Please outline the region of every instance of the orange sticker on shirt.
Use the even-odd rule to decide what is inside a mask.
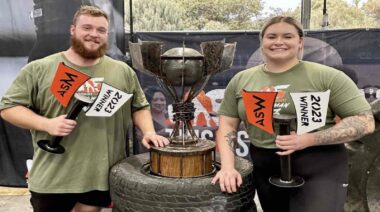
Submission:
[[[67,66],[62,62],[58,66],[53,82],[50,88],[50,90],[63,107],[67,107],[67,106],[71,99],[74,94],[79,87],[90,78],[89,76],[78,71]]]
[[[249,123],[271,134],[275,133],[274,132],[273,125],[273,108],[277,93],[278,92],[250,92],[243,90],[241,93],[242,95],[248,122]]]

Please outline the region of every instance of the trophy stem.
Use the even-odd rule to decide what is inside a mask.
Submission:
[[[193,139],[196,139],[197,137],[192,126],[192,124],[190,120],[189,120],[185,122],[187,123],[186,124],[187,128],[186,126],[187,131],[186,133],[188,132]]]
[[[173,103],[173,114],[174,112],[173,120],[175,121],[175,125],[172,133],[170,137],[171,142],[175,144],[181,144],[183,145],[193,143],[197,143],[198,139],[195,133],[191,122],[194,118],[194,110],[195,112],[194,104],[191,102],[184,101],[186,102]]]
[[[298,176],[292,176],[291,169],[291,156],[289,155],[283,155],[285,156],[280,156],[280,176],[276,176],[272,177],[269,178],[269,182],[273,185],[278,187],[289,188],[293,188],[302,186],[305,182],[304,179]],[[292,120],[295,119],[293,116],[287,115],[281,115],[274,117],[275,121],[279,124],[279,135],[289,135],[290,133],[290,125]]]
[[[179,100],[177,96],[174,88],[172,87],[174,86],[170,86],[170,82],[167,80],[165,79],[167,78],[162,78],[156,77],[156,79],[158,83],[159,86],[163,89],[172,97],[175,102],[178,102]]]
[[[281,179],[285,181],[291,181],[292,178],[291,173],[291,157],[288,155],[284,156],[281,156],[280,158],[281,174]]]
[[[207,76],[203,78],[199,81],[190,89],[189,94],[189,99],[193,99],[202,91],[203,91],[204,88],[209,80],[211,76],[211,74],[208,74]]]

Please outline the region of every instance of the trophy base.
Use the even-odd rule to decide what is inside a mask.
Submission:
[[[65,151],[64,147],[58,144],[56,147],[51,147],[49,144],[50,141],[48,140],[42,140],[37,142],[38,146],[45,151],[56,154],[63,154]]]
[[[163,147],[152,147],[150,150],[150,172],[155,175],[167,177],[198,177],[210,175],[215,172],[215,168],[213,165],[213,157],[215,157],[215,143],[212,141],[199,139],[197,143],[184,145],[180,145],[171,143],[167,146]]]
[[[292,188],[301,187],[305,183],[304,179],[298,176],[292,176],[292,179],[290,181],[282,180],[281,177],[270,177],[269,180],[270,183],[275,186],[285,188]]]
[[[171,138],[170,139],[171,146],[172,145],[185,146],[190,145],[196,145],[194,144],[198,143],[199,139],[198,138],[194,138],[190,136],[175,136]]]

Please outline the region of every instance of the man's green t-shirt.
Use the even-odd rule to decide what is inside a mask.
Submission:
[[[355,115],[361,112],[370,110],[370,106],[351,79],[342,72],[324,65],[311,62],[300,61],[296,66],[282,73],[272,73],[265,70],[264,65],[260,65],[240,72],[232,78],[225,91],[225,96],[217,114],[237,118],[244,122],[248,134],[252,143],[256,146],[264,148],[275,148],[275,134],[270,134],[252,125],[247,122],[246,114],[241,92],[243,89],[247,91],[277,91],[278,93],[275,102],[273,114],[296,114],[290,93],[295,92],[322,92],[331,90],[328,108],[325,128],[330,127],[335,124],[335,116],[337,115],[342,118],[349,116]]]
[[[129,66],[122,62],[114,60],[106,56],[102,57],[98,63],[90,67],[80,67],[73,64],[66,59],[61,52],[42,59],[31,62],[24,67],[2,99],[0,105],[0,109],[8,108],[19,105],[25,106],[45,117],[53,118],[67,113],[72,106],[72,100],[66,109],[61,106],[49,90],[56,72],[59,63],[63,62],[68,66],[95,78],[104,78],[104,82],[122,91],[134,95],[111,117],[86,117],[83,111],[76,117],[77,125],[69,135],[63,138],[60,144],[66,149],[65,154],[54,154],[45,152],[37,146],[37,141],[52,138],[48,133],[39,131],[31,130],[33,141],[34,152],[32,169],[30,173],[29,186],[30,191],[45,193],[80,193],[95,190],[108,190],[108,176],[111,166],[126,156],[125,151],[127,130],[131,125],[131,113],[140,109],[149,109],[149,104],[146,100],[135,73]]]

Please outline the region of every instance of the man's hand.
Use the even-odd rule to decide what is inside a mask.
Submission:
[[[35,112],[28,108],[23,106],[13,106],[15,107],[8,108],[1,111],[1,117],[11,123],[21,128],[30,129],[38,131],[43,131],[48,133],[53,136],[66,136],[70,134],[77,124],[75,120],[66,119],[67,115],[63,115],[53,118],[48,118],[35,113]]]
[[[242,183],[242,178],[239,172],[235,169],[225,170],[221,169],[212,180],[211,183],[214,184],[218,181],[219,181],[220,188],[222,192],[226,192],[227,191],[229,193],[236,192],[238,187],[240,187]]]
[[[149,150],[152,145],[152,144],[157,147],[163,147],[169,144],[170,143],[168,139],[162,136],[156,134],[153,123],[151,113],[149,110],[142,109],[136,111],[132,114],[133,118],[133,122],[140,130],[143,135],[142,142],[143,145]]]
[[[148,149],[151,148],[152,143],[155,147],[163,147],[169,144],[170,143],[168,139],[162,136],[158,135],[154,133],[149,133],[145,134],[142,140],[142,144]]]
[[[66,119],[66,115],[62,115],[57,117],[49,119],[47,121],[45,124],[45,128],[48,133],[53,136],[66,136],[70,134],[77,124],[75,120]]]

